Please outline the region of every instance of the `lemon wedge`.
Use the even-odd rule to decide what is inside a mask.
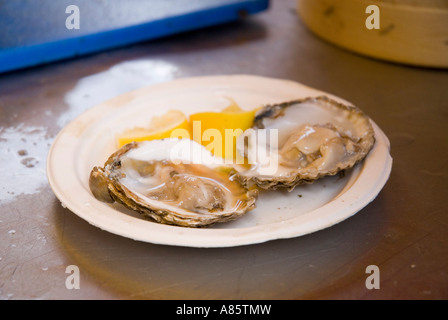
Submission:
[[[236,151],[236,139],[248,128],[252,127],[255,115],[255,110],[250,111],[242,110],[233,100],[231,104],[220,112],[201,112],[190,115],[191,132],[193,133],[193,140],[205,146],[207,150],[211,152],[216,156],[222,157],[228,159],[237,159],[238,155]]]
[[[190,139],[191,136],[190,131],[190,126],[187,117],[181,111],[175,110],[171,110],[163,115],[153,117],[148,128],[138,127],[126,130],[117,136],[117,143],[119,148],[127,144],[135,141],[136,142],[161,139],[173,137],[174,138],[183,138]]]

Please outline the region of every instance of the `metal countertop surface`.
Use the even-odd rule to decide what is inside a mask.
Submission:
[[[448,71],[406,66],[370,59],[346,51],[322,41],[307,30],[297,15],[294,1],[275,1],[268,11],[238,22],[191,32],[36,68],[0,75],[0,153],[1,167],[0,202],[0,299],[448,299],[448,292],[448,78]],[[389,138],[394,161],[390,179],[375,200],[352,217],[330,228],[300,237],[232,248],[206,249],[166,246],[134,241],[98,229],[63,207],[52,191],[46,179],[46,156],[55,137],[65,125],[83,111],[107,98],[144,85],[185,77],[222,74],[249,74],[293,80],[339,96],[359,106],[376,122]],[[380,289],[367,290],[366,284],[368,265],[377,265],[380,271]],[[80,267],[80,289],[67,290],[67,266]],[[95,79],[110,81],[108,89],[88,90]],[[145,74],[143,65],[155,72]]]

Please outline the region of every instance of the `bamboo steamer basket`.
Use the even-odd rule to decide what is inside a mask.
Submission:
[[[336,45],[367,56],[394,62],[426,67],[448,68],[448,0],[297,0],[297,11],[306,26],[313,32],[322,38]],[[380,13],[380,29],[369,30],[366,26],[366,21],[370,14],[365,12],[369,4],[378,6]]]

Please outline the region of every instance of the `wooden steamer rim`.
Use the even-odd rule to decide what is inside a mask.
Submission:
[[[318,36],[334,44],[344,48],[373,58],[417,66],[441,68],[448,68],[448,1],[444,0],[339,0],[297,0],[297,12],[307,27]],[[380,10],[380,29],[368,30],[365,24],[368,15],[365,9],[370,5],[377,5]]]

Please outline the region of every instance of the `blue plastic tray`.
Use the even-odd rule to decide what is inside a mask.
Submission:
[[[269,0],[80,0],[0,0],[0,73],[100,51],[208,26],[236,20],[245,15],[257,13],[268,8]],[[79,29],[68,29],[65,22],[74,12],[65,10],[71,5],[79,7]]]

